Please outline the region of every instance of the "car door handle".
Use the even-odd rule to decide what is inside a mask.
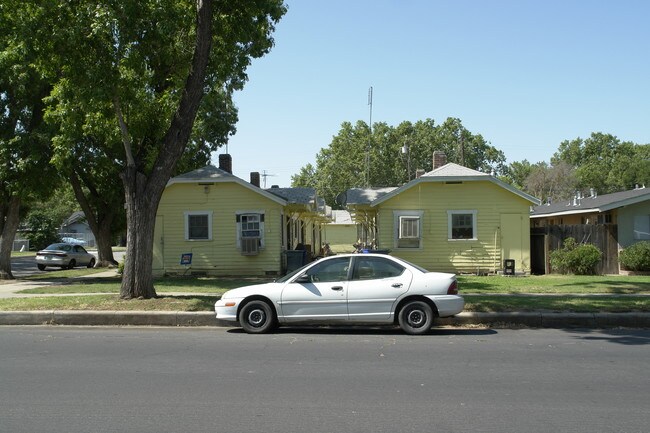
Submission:
[[[392,286],[394,288],[400,288],[404,285],[401,283],[393,283]]]
[[[335,291],[339,291],[343,290],[343,286],[334,286],[330,288]]]

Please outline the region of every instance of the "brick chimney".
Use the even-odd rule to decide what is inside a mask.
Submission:
[[[251,172],[250,175],[250,183],[255,186],[258,187],[260,187],[260,173],[258,172]]]
[[[433,170],[434,170],[443,166],[447,164],[447,159],[446,154],[442,151],[434,151],[433,154]]]
[[[232,156],[229,154],[220,154],[219,157],[219,169],[223,170],[231,174],[232,174]]]
[[[420,178],[421,176],[425,174],[425,170],[423,169],[417,169],[415,175],[416,178]]]

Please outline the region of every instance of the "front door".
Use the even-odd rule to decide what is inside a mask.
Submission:
[[[308,281],[288,283],[283,289],[281,297],[281,310],[285,320],[290,321],[348,320],[347,301],[348,276],[350,264],[350,257],[341,257],[322,262],[308,269],[306,275]]]

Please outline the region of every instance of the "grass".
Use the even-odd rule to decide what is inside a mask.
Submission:
[[[121,300],[118,295],[84,295],[79,296],[45,297],[0,299],[0,311],[60,310],[86,310],[107,311],[111,310],[126,311],[212,311],[218,296],[163,296],[156,299],[145,299]]]
[[[563,275],[545,275],[543,276],[513,277],[493,276],[458,276],[459,287],[462,294],[518,294],[522,293],[533,294],[544,294],[548,293],[565,294],[569,293],[576,294],[637,294],[650,293],[650,276],[585,276]]]
[[[601,296],[580,297],[567,295],[561,296],[546,295],[542,296],[502,296],[496,297],[492,296],[470,295],[465,297],[466,305],[464,310],[479,312],[510,312],[521,311],[525,312],[538,311],[577,312],[650,312],[650,296],[627,296],[623,297]]]
[[[497,276],[480,277],[476,276],[459,276],[460,292],[466,299],[466,311],[488,312],[529,311],[622,312],[635,311],[650,312],[650,296],[637,296],[650,294],[650,277],[632,276],[568,276],[551,275],[512,278]],[[121,310],[212,311],[214,302],[222,293],[232,288],[269,281],[262,279],[199,277],[167,277],[156,279],[154,283],[159,298],[150,300],[132,300],[126,301],[119,299],[120,277],[93,277],[92,273],[104,270],[84,268],[67,271],[56,271],[39,274],[39,278],[61,283],[48,286],[23,290],[22,294],[72,294],[72,296],[40,297],[0,299],[0,310]],[[101,293],[101,295],[87,295],[90,293]],[[170,297],[169,293],[181,293]],[[40,279],[32,276],[32,280]]]
[[[158,294],[171,293],[183,293],[220,295],[229,289],[269,281],[260,279],[227,278],[205,277],[165,277],[154,280],[154,285]],[[82,280],[66,280],[69,283],[22,290],[20,294],[77,294],[100,293],[120,293],[121,277],[87,277]]]

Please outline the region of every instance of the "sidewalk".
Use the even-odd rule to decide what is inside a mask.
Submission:
[[[65,325],[88,326],[177,326],[237,327],[236,323],[216,320],[214,312],[209,311],[201,312],[170,311],[92,311],[45,310],[41,311],[0,311],[0,325]],[[612,328],[617,327],[650,328],[650,313],[581,313],[536,311],[538,312],[514,312],[492,313],[464,312],[456,316],[437,320],[436,326],[454,326],[458,327],[483,326],[494,328],[528,327],[537,328]],[[26,289],[61,284],[61,282],[27,281],[0,282],[0,298],[58,296],[78,296],[78,294],[58,294],[54,295],[32,294],[21,294],[16,292]],[[112,277],[116,275],[116,269],[107,271],[78,278]],[[491,295],[479,294],[475,296],[540,296],[536,294],[497,294]],[[192,296],[192,293],[164,293],[168,296]],[[566,294],[566,296],[614,296],[597,294],[587,295],[574,295]],[[475,295],[467,294],[468,298]],[[206,295],[204,292],[196,295]]]

